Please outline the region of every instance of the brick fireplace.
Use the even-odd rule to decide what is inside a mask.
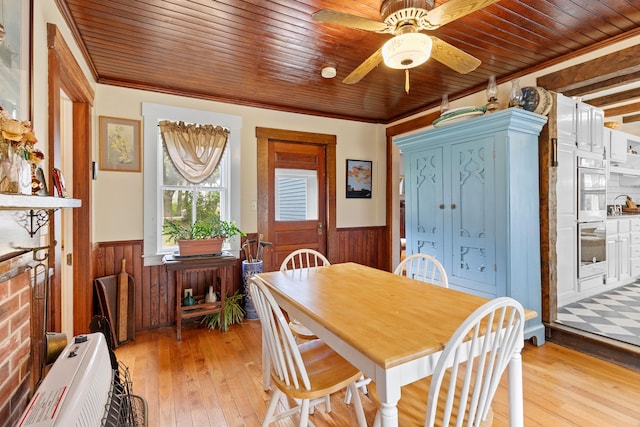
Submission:
[[[0,427],[10,427],[16,425],[19,418],[29,402],[31,396],[33,376],[32,338],[32,285],[31,251],[26,253],[0,260]]]

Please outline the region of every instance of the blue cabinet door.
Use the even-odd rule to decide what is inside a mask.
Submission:
[[[448,269],[452,278],[451,282],[480,292],[486,296],[496,297],[495,280],[495,237],[495,210],[496,204],[494,182],[494,137],[483,137],[450,145],[451,197],[450,208],[451,228],[451,263]]]
[[[407,217],[407,233],[409,254],[418,253],[425,253],[433,256],[444,263],[445,250],[444,243],[445,232],[444,227],[444,205],[445,207],[443,172],[443,147],[422,150],[407,157],[405,169],[408,180],[405,184],[408,192],[408,199],[412,202],[406,205],[409,210]]]

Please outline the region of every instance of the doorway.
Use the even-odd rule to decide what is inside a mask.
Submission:
[[[59,240],[61,259],[60,279],[61,285],[61,331],[69,337],[73,337],[73,314],[74,310],[73,291],[74,280],[73,273],[73,211],[64,208],[61,212],[60,225],[60,242]],[[65,183],[74,181],[73,176],[73,104],[66,93],[60,91],[60,167],[64,172]],[[67,188],[67,197],[73,198],[72,187]]]
[[[284,258],[292,251],[299,248],[311,248],[325,254],[329,260],[336,259],[335,194],[335,161],[336,139],[335,135],[331,135],[261,128],[256,128],[258,152],[258,233],[262,235],[264,241],[272,242],[272,246],[263,259],[263,271],[272,271],[277,269]]]
[[[56,25],[48,23],[47,30],[48,62],[48,96],[49,102],[48,165],[50,172],[54,167],[62,169],[61,158],[62,108],[60,95],[63,90],[71,104],[70,112],[73,131],[70,140],[71,151],[70,156],[64,160],[73,164],[74,180],[66,182],[66,186],[75,199],[81,200],[81,206],[72,210],[70,214],[72,218],[71,232],[75,256],[71,268],[73,280],[73,335],[88,332],[92,311],[92,266],[91,215],[91,163],[92,158],[91,113],[94,96],[93,90]],[[62,240],[60,210],[53,217],[50,225],[52,231],[50,257],[55,270],[50,283],[51,289],[48,319],[49,325],[48,330],[58,332],[62,331],[62,290],[61,271],[63,260],[60,246],[54,243]],[[53,182],[49,173],[48,182]],[[48,191],[53,191],[53,185]]]

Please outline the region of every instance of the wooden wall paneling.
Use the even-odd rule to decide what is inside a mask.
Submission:
[[[120,272],[122,258],[126,258],[126,272],[134,277],[135,285],[135,322],[136,332],[175,324],[175,308],[176,298],[182,299],[182,295],[176,295],[175,274],[167,272],[166,267],[162,265],[143,267],[142,250],[142,240],[126,241],[102,242],[95,245],[93,257],[93,278],[117,274]],[[336,237],[337,262],[356,262],[385,270],[388,256],[388,249],[386,245],[386,227],[374,227],[338,229]],[[238,260],[234,265],[220,269],[215,273],[192,273],[188,281],[190,287],[194,289],[194,296],[203,295],[208,291],[208,286],[215,283],[217,287],[217,278],[227,281],[227,291],[229,296],[242,289],[241,260]]]
[[[354,262],[380,269],[387,270],[388,260],[388,251],[386,237],[386,227],[381,226],[377,227],[342,228],[337,230],[337,243],[338,247],[336,251],[338,259],[335,263],[348,262]]]

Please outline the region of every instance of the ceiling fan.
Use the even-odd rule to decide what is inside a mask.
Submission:
[[[422,64],[431,57],[461,74],[466,74],[476,69],[481,64],[480,60],[435,36],[421,33],[422,30],[431,31],[470,13],[481,9],[500,0],[450,0],[434,8],[434,0],[383,0],[380,10],[382,21],[378,21],[328,9],[320,10],[312,14],[312,20],[380,33],[389,33],[395,35],[349,74],[342,82],[348,84],[357,83],[382,61],[391,68],[405,69],[406,77],[405,89],[408,93],[408,70]]]

